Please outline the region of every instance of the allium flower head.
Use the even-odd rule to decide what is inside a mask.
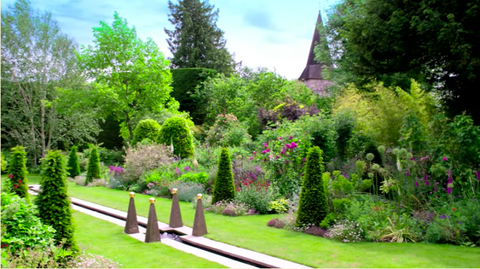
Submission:
[[[443,157],[442,160],[443,161],[447,161],[449,159],[447,157]]]

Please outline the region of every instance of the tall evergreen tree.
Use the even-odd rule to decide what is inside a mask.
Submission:
[[[234,199],[235,193],[235,189],[232,170],[231,161],[228,149],[222,148],[218,166],[217,176],[214,183],[212,202],[214,204],[220,201],[229,201]]]
[[[27,180],[26,156],[25,148],[21,146],[17,146],[11,149],[9,172],[8,170],[10,183],[11,191],[16,194],[26,199],[26,201],[29,201],[29,198]]]
[[[80,170],[79,160],[77,154],[77,147],[75,144],[71,149],[69,154],[67,168],[68,175],[73,178],[81,174],[81,168]]]
[[[96,147],[92,145],[91,148],[91,152],[89,158],[85,183],[85,185],[92,182],[95,179],[99,179],[100,177],[100,160],[98,152],[97,147]]]
[[[38,208],[39,216],[43,224],[52,226],[56,230],[54,237],[57,244],[65,240],[64,247],[76,252],[79,250],[74,237],[74,228],[72,222],[73,222],[70,205],[70,200],[67,194],[66,168],[64,158],[60,151],[49,151],[43,163],[43,169],[40,183],[41,187],[40,192],[36,198],[35,203]]]
[[[169,48],[173,55],[171,61],[173,66],[177,68],[186,68],[201,67],[214,69],[221,73],[228,75],[233,71],[235,64],[232,56],[225,47],[226,41],[223,37],[224,32],[216,26],[219,10],[214,10],[214,6],[210,5],[208,0],[203,1],[199,0],[179,0],[177,5],[169,1],[169,10],[170,8],[169,20],[176,28],[173,30],[164,29],[169,38],[167,40]]]

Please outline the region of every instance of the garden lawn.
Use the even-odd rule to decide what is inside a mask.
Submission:
[[[219,264],[173,248],[160,243],[145,243],[133,238],[128,235],[123,233],[123,228],[115,224],[95,218],[91,216],[74,210],[73,213],[76,228],[75,235],[78,244],[81,249],[86,249],[86,253],[100,255],[120,263],[122,268],[216,268],[225,268],[225,266]]]
[[[480,267],[480,248],[471,248],[458,246],[417,243],[402,244],[396,243],[342,243],[306,234],[273,228],[266,226],[267,221],[279,215],[259,215],[236,217],[231,217],[214,214],[207,211],[205,215],[208,232],[206,237],[215,240],[314,267],[458,267]],[[96,203],[127,212],[129,199],[128,192],[100,187],[85,187],[69,183],[69,195],[73,197]],[[170,213],[171,199],[157,198],[156,207],[158,220],[168,224]],[[149,196],[136,193],[135,200],[137,214],[146,217],[148,216]],[[195,210],[190,203],[180,202],[181,211],[184,225],[192,227]]]

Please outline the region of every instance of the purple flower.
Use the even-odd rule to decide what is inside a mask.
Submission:
[[[459,225],[463,224],[461,223],[463,222],[458,222]]]
[[[418,182],[415,182],[415,186],[418,187],[419,186]]]
[[[264,159],[263,162],[266,162],[266,159]]]
[[[411,161],[415,161],[415,158],[411,157],[413,158],[410,158]]]
[[[459,198],[463,197],[461,196],[463,195],[459,195]]]
[[[443,157],[442,160],[443,161],[447,161],[449,159],[447,157]]]
[[[185,166],[184,169],[184,171],[191,171],[191,167],[187,166]]]
[[[255,166],[254,171],[259,174],[260,173],[262,172],[262,168],[258,166]]]
[[[289,160],[285,160],[285,162],[287,165],[290,161]]]
[[[480,181],[480,171],[478,171],[474,174],[477,176],[477,180]]]
[[[303,158],[302,161],[305,162],[306,160],[306,158]]]
[[[282,146],[282,150],[280,154],[284,154],[286,151],[285,145],[283,148]]]
[[[452,190],[452,188],[448,188],[447,186],[447,193],[450,194],[451,194]]]
[[[294,142],[291,142],[291,148],[295,148],[299,146]]]
[[[292,140],[294,136],[292,135],[293,136],[289,136],[289,140]]]
[[[438,219],[444,219],[448,217],[446,215],[442,215],[438,217],[440,218]]]
[[[408,176],[409,178],[410,174],[409,170],[408,169],[406,172],[406,176]]]
[[[290,144],[286,144],[286,147],[290,149],[292,148]]]
[[[277,155],[276,154],[275,159],[279,159],[280,157],[281,156]]]

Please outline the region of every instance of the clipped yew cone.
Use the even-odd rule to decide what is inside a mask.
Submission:
[[[160,242],[161,241],[160,237],[160,233],[158,225],[158,221],[157,219],[156,212],[154,204],[155,202],[155,198],[151,198],[149,199],[150,205],[148,219],[145,240],[146,243],[156,242]]]
[[[197,203],[195,215],[194,220],[192,235],[195,236],[202,236],[208,233],[207,232],[203,206],[202,201],[202,194],[197,194]]]
[[[177,189],[175,188],[173,189],[172,190],[172,196],[173,194],[172,200],[172,204],[170,217],[169,224],[170,227],[175,228],[182,227],[183,225],[181,214],[178,197],[177,194]]]
[[[124,231],[124,233],[129,234],[139,233],[139,229],[138,224],[136,211],[135,206],[134,197],[135,193],[134,192],[130,192],[130,198],[128,210],[127,215],[126,223]]]

